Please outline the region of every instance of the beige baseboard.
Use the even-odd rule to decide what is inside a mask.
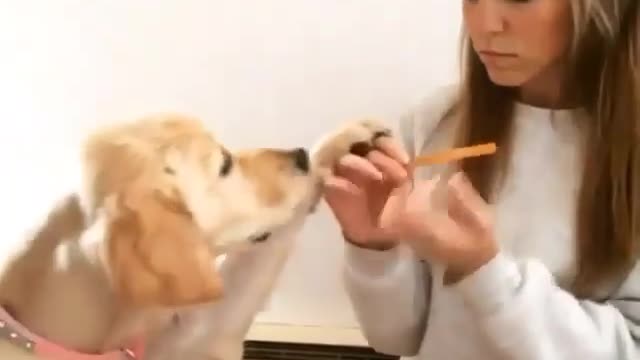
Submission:
[[[251,329],[248,336],[248,340],[261,341],[268,341],[331,345],[348,346],[367,346],[367,342],[362,335],[360,329],[356,328],[323,327],[317,326],[305,326],[286,324],[262,323],[256,323]]]

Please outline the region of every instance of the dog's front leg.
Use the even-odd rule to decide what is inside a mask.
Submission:
[[[275,283],[282,271],[295,239],[305,221],[305,213],[296,220],[263,243],[256,244],[244,252],[229,254],[219,271],[224,283],[224,293],[222,298],[214,304],[201,306],[181,312],[179,324],[169,329],[151,343],[147,353],[147,360],[242,360],[243,344],[247,334],[256,316],[273,290]],[[313,149],[311,156],[314,168],[322,178],[332,173],[333,167],[340,157],[361,147],[365,150],[373,147],[376,140],[380,137],[391,135],[391,131],[383,124],[371,121],[361,121],[348,124],[320,140]]]
[[[180,311],[178,324],[168,329],[151,342],[146,356],[147,360],[173,360],[177,359],[194,360],[241,360],[243,353],[243,343],[256,315],[264,305],[273,289],[276,281],[282,271],[295,239],[305,220],[301,219],[296,223],[291,225],[280,233],[271,237],[268,241],[258,244],[243,252],[229,254],[219,270],[225,285],[224,296],[214,304],[203,305]]]

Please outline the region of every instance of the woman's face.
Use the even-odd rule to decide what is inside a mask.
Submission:
[[[474,49],[485,66],[492,81],[501,86],[521,86],[556,67],[562,67],[572,39],[572,14],[570,0],[462,0],[464,22]]]

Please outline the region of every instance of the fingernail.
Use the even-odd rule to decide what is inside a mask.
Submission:
[[[401,159],[400,159],[403,164],[404,165],[408,165],[410,162],[410,158],[408,154],[406,152],[402,151],[400,155]]]
[[[383,174],[365,157],[360,157],[356,155],[347,155],[339,160],[339,164],[346,167],[357,171],[361,174],[367,176],[376,180],[383,180]]]
[[[464,172],[458,172],[452,177],[451,181],[454,186],[456,185],[467,186],[470,184],[470,181]]]

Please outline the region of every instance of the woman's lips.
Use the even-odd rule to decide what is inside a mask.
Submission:
[[[513,66],[518,57],[516,54],[511,53],[507,53],[492,51],[479,51],[478,53],[481,60],[486,66],[497,68],[507,68]]]
[[[478,52],[481,56],[497,58],[513,58],[517,57],[517,55],[513,53],[500,52],[487,50],[482,50]]]

